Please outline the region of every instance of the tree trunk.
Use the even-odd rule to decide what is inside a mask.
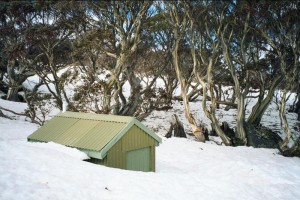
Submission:
[[[18,94],[18,87],[9,87],[7,95],[6,100],[13,101],[19,101]]]
[[[222,88],[221,84],[219,84],[215,87],[216,97],[217,95],[216,108],[219,109],[220,108],[220,104],[219,101],[221,101],[222,93]]]
[[[216,104],[216,99],[214,94],[213,85],[213,73],[212,73],[214,66],[214,60],[216,53],[216,48],[213,49],[213,53],[212,54],[209,58],[207,63],[204,63],[200,64],[200,63],[196,56],[196,45],[194,32],[193,25],[194,24],[192,18],[190,21],[191,48],[191,53],[193,60],[193,72],[196,77],[196,78],[201,85],[202,87],[203,92],[202,107],[206,115],[211,121],[213,131],[214,129],[220,138],[221,138],[225,145],[231,145],[230,139],[228,138],[220,128],[219,123],[215,115]],[[205,130],[203,129],[198,129],[198,133],[200,133],[199,137],[200,139],[205,141]],[[211,105],[207,105],[208,96],[208,92],[210,92],[211,101]],[[202,74],[199,73],[199,71],[202,71]],[[206,82],[203,80],[207,80]],[[217,44],[215,47],[218,46]],[[201,55],[201,50],[200,53]]]
[[[126,72],[127,77],[127,81],[128,80],[131,87],[130,91],[130,95],[128,101],[124,107],[123,106],[119,113],[120,115],[133,116],[141,102],[141,80],[137,77],[135,76],[133,70],[132,72],[132,68],[128,67],[130,68],[127,68],[127,74]]]
[[[242,142],[245,144],[247,143],[245,125],[245,99],[244,94],[240,94],[239,96],[238,94],[238,98],[237,105],[238,103],[237,115],[237,119],[236,134],[236,138],[237,138]]]
[[[113,97],[115,101],[113,112],[113,114],[117,115],[120,114],[120,108],[119,93],[121,89],[119,82],[119,77],[124,67],[124,65],[128,60],[129,54],[122,53],[117,57],[116,64],[113,71],[111,71],[112,75],[112,79],[110,80],[109,87],[114,88],[113,95]],[[121,44],[122,46],[122,50],[120,50],[125,52],[125,50],[124,50],[126,45],[125,41],[122,41]]]
[[[263,116],[265,112],[272,100],[275,90],[280,83],[282,82],[283,78],[283,76],[281,75],[277,77],[270,88],[266,98],[264,98],[264,92],[266,91],[260,91],[260,96],[257,102],[253,108],[252,109],[251,113],[248,118],[247,121],[249,123],[253,125],[254,126],[259,126],[260,123]]]
[[[210,114],[210,116],[209,116],[212,123],[211,123],[213,127],[211,128],[216,131],[217,135],[221,138],[223,142],[226,146],[230,146],[231,144],[231,143],[230,139],[226,136],[224,132],[218,124],[218,121],[216,117],[214,116],[216,115]]]
[[[187,82],[179,65],[178,59],[179,59],[178,55],[178,51],[180,38],[178,34],[177,30],[174,30],[175,40],[174,48],[172,52],[172,60],[176,73],[178,79],[180,84],[182,98],[183,100],[184,110],[185,116],[192,129],[193,133],[198,141],[205,142],[205,137],[201,130],[198,126],[190,110],[189,101],[187,94],[188,86],[187,87]]]
[[[210,111],[209,108],[206,104],[207,98],[207,91],[206,84],[197,72],[196,71],[196,76],[198,80],[202,86],[203,90],[203,94],[202,107],[207,117],[210,119],[212,128],[222,140],[223,142],[226,146],[230,146],[231,145],[231,141],[230,140],[225,134],[221,128],[220,128],[218,120],[215,115],[215,105],[212,104],[214,104],[213,101],[211,106],[210,107]]]
[[[205,138],[204,135],[201,130],[198,126],[196,122],[196,121],[191,113],[190,108],[189,101],[186,91],[187,93],[187,85],[186,87],[185,82],[182,82],[181,85],[181,93],[183,101],[184,109],[185,116],[188,121],[197,140],[197,141],[204,142],[205,142]]]
[[[167,138],[171,138],[173,134],[174,126],[172,122],[171,122],[169,130],[165,136]]]
[[[18,94],[18,90],[21,85],[22,85],[23,81],[23,78],[21,81],[21,78],[22,74],[16,74],[14,70],[15,61],[10,61],[8,65],[7,66],[7,73],[9,82],[8,85],[8,94],[7,92],[6,100],[13,101],[19,101]],[[24,80],[25,82],[25,79]]]
[[[235,95],[237,99],[237,119],[236,134],[236,138],[238,138],[242,143],[246,144],[247,142],[245,126],[245,96],[247,95],[249,87],[248,86],[247,87],[248,83],[246,85],[243,92],[239,82],[238,76],[235,69],[227,48],[228,48],[227,44],[225,43],[224,36],[222,36],[223,51],[225,60],[229,66],[230,73],[234,83],[234,90],[236,95]]]
[[[173,123],[172,121],[174,128],[174,137],[182,137],[186,138],[186,136],[183,125],[179,120],[177,115],[175,113],[173,116]]]
[[[199,95],[199,88],[198,90],[199,83],[196,84],[196,85],[192,87],[192,91],[186,96],[188,96],[188,100],[191,102],[196,100],[196,99]]]
[[[281,124],[283,124],[283,129],[286,135],[286,136],[283,142],[280,146],[281,150],[288,148],[288,144],[292,135],[291,133],[291,129],[289,127],[288,121],[287,121],[285,108],[286,102],[286,98],[287,90],[284,90],[283,94],[281,98],[280,110],[279,117],[280,115]]]
[[[298,98],[295,110],[298,115],[297,121],[298,119],[300,122],[300,84],[298,84],[298,88],[297,93]]]
[[[164,136],[168,138],[172,137],[173,133],[174,130],[174,137],[181,137],[186,138],[186,135],[183,125],[178,118],[178,117],[175,113],[172,117],[172,119],[170,127],[168,133]]]
[[[104,90],[103,93],[102,107],[101,111],[102,109],[102,113],[107,114],[111,113],[110,112],[111,100],[111,89],[108,85],[104,85],[103,90]],[[101,112],[100,109],[99,111]]]
[[[297,115],[298,113],[298,117],[297,120],[300,121],[300,103],[297,104],[296,110],[297,109],[298,110]],[[300,100],[299,98],[298,102],[300,101]]]

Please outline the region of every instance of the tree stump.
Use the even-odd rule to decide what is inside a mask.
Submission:
[[[194,129],[193,132],[197,141],[200,142],[205,142],[206,139],[203,131],[201,128],[198,127]]]
[[[186,138],[186,135],[183,125],[178,118],[178,117],[175,113],[172,117],[171,125],[170,126],[169,130],[165,136],[165,137],[169,138],[172,137],[173,134],[175,138],[176,137],[182,137]],[[174,131],[174,134],[173,133]]]

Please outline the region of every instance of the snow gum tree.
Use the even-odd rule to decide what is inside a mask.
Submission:
[[[38,23],[28,29],[29,38],[32,42],[32,46],[31,48],[32,54],[37,55],[34,64],[35,72],[43,82],[53,97],[58,108],[62,111],[63,105],[63,101],[66,101],[69,105],[69,110],[77,110],[73,107],[65,88],[65,80],[69,73],[67,72],[60,74],[60,70],[69,66],[72,62],[71,56],[72,48],[72,44],[71,40],[73,32],[73,27],[71,22],[74,16],[71,4],[66,2],[57,2],[45,6],[43,10],[41,10],[39,14]],[[50,87],[53,83],[54,87]]]
[[[19,101],[18,93],[22,88],[22,83],[30,76],[35,75],[30,65],[29,50],[29,46],[28,41],[26,38],[26,32],[27,28],[31,26],[36,18],[36,10],[33,5],[29,3],[15,2],[8,2],[4,3],[1,3],[0,12],[0,32],[1,40],[0,38],[1,51],[0,49],[1,57],[1,75],[2,89],[7,90],[6,100]]]
[[[229,24],[225,25],[222,31],[220,39],[222,43],[223,55],[229,71],[233,80],[235,93],[237,101],[237,116],[236,137],[245,144],[247,143],[245,125],[245,100],[247,93],[248,95],[250,85],[249,84],[249,71],[246,66],[247,62],[246,49],[250,43],[247,44],[246,37],[249,30],[248,22],[250,15],[248,12],[246,21],[245,21],[241,36],[239,39],[240,54],[238,54],[238,57],[241,58],[239,63],[235,62],[233,58],[234,54],[229,48],[230,45],[234,44],[232,40],[233,34],[233,28],[228,32]],[[244,73],[244,79],[239,79],[240,73]]]
[[[220,127],[219,122],[216,116],[217,103],[219,96],[216,94],[215,89],[216,80],[214,72],[218,70],[218,66],[220,63],[220,49],[219,51],[220,44],[220,40],[216,38],[219,37],[224,18],[224,9],[217,15],[211,16],[211,11],[218,8],[213,4],[208,6],[203,4],[197,5],[197,9],[195,11],[191,5],[185,4],[189,18],[189,38],[191,49],[191,55],[193,59],[193,73],[195,74],[196,80],[201,84],[203,89],[202,102],[202,107],[206,115],[211,121],[212,127],[221,138],[225,145],[230,145],[231,143],[230,139],[223,131]],[[208,95],[210,98],[210,104],[207,103]],[[209,7],[213,7],[213,9],[209,11]]]
[[[171,28],[173,35],[172,59],[172,64],[176,72],[177,78],[180,84],[181,94],[183,102],[184,108],[185,116],[188,121],[197,140],[204,142],[205,140],[204,134],[201,130],[190,110],[189,100],[187,95],[189,86],[188,79],[191,78],[191,74],[189,74],[189,77],[185,76],[184,70],[182,65],[179,60],[179,56],[178,54],[181,41],[182,42],[183,38],[186,34],[186,30],[188,23],[188,15],[184,10],[181,3],[175,2],[164,2],[165,12],[165,18],[171,26]]]
[[[142,87],[143,77],[139,76],[137,72],[143,67],[145,71],[149,66],[158,65],[157,69],[162,67],[161,63],[155,63],[150,54],[154,54],[150,47],[152,39],[148,37],[148,27],[151,25],[152,15],[150,7],[152,2],[148,1],[131,2],[127,1],[125,2],[91,2],[87,5],[91,6],[92,10],[88,15],[89,19],[89,27],[84,32],[83,36],[88,40],[92,39],[94,42],[89,44],[92,50],[89,55],[93,54],[92,65],[84,68],[91,71],[90,75],[95,76],[94,70],[106,70],[108,76],[106,80],[100,80],[96,77],[95,81],[101,86],[100,91],[102,91],[102,106],[95,109],[97,112],[108,113],[112,113],[120,115],[126,115],[135,116],[139,115],[143,112],[149,112],[153,107],[150,95],[147,102],[147,97],[152,91],[157,77],[161,74],[161,70],[154,70],[152,80],[146,83],[146,87]],[[123,95],[123,84],[128,81],[130,88],[130,94],[128,98]],[[149,56],[149,62],[146,63],[144,56]]]
[[[260,32],[267,41],[276,56],[276,60],[278,61],[279,65],[280,72],[284,78],[283,84],[281,86],[282,91],[279,113],[280,120],[281,120],[283,129],[286,134],[284,141],[281,145],[281,149],[286,149],[290,140],[292,138],[292,134],[286,116],[286,99],[288,99],[288,93],[297,90],[299,78],[299,74],[300,48],[299,49],[300,41],[299,34],[300,32],[299,23],[297,19],[299,16],[299,3],[289,3],[283,2],[278,4],[273,4],[269,6],[269,14],[271,22],[271,25],[270,25],[264,29],[260,30]]]
[[[35,118],[37,107],[45,107],[47,100],[61,110],[63,101],[69,102],[69,110],[133,116],[143,118],[154,110],[170,109],[173,100],[182,101],[186,118],[197,140],[204,141],[203,128],[191,111],[190,102],[200,97],[203,111],[210,120],[212,129],[220,136],[225,145],[253,145],[254,137],[256,141],[263,135],[261,121],[277,90],[282,90],[279,109],[282,125],[286,137],[281,147],[286,149],[293,138],[286,114],[286,104],[291,92],[298,92],[297,100],[293,102],[299,113],[299,53],[299,2],[285,2],[209,1],[160,1],[54,1],[0,2],[0,91],[6,93],[6,100],[19,100],[21,90],[32,120],[38,120],[42,124],[47,112],[39,119]],[[236,110],[235,134],[224,129],[222,115],[216,116],[224,104]],[[33,75],[37,75],[40,80],[31,88],[25,88],[24,80]],[[251,99],[256,101],[250,113],[246,113],[246,109]],[[44,96],[39,93],[41,85],[46,87],[49,94]],[[180,97],[172,96],[178,85],[181,91]],[[159,86],[159,77],[165,86]],[[225,94],[225,88],[234,92]],[[224,96],[231,96],[231,100]],[[73,88],[70,92],[67,87]]]

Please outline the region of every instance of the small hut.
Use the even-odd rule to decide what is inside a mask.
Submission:
[[[50,141],[70,147],[74,147],[86,153],[91,158],[90,161],[97,164],[105,165],[105,166],[138,171],[155,171],[155,146],[158,146],[161,142],[161,138],[133,117],[110,115],[71,112],[61,112],[50,120],[36,131],[28,136],[28,141],[45,142],[50,142]]]

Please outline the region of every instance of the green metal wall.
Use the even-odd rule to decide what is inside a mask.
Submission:
[[[126,152],[126,168],[127,170],[142,171],[146,172],[151,171],[151,152],[150,147],[145,147],[147,148],[138,149]]]
[[[108,151],[106,159],[107,159],[107,163],[106,166],[111,167],[126,169],[127,164],[126,163],[126,158],[127,152],[134,150],[141,149],[148,147],[150,148],[150,171],[155,171],[155,143],[156,141],[151,136],[147,134],[141,129],[135,125],[131,127],[127,133]]]
[[[147,152],[151,154],[148,156],[150,160],[147,165],[150,163],[150,171],[155,171],[155,145],[157,145],[161,142],[161,138],[159,137],[152,131],[147,128],[136,119],[132,117],[109,115],[104,115],[87,113],[67,112],[62,112],[50,120],[43,126],[27,137],[29,141],[47,142],[52,141],[67,146],[76,148],[85,152],[94,158],[87,160],[90,162],[117,168],[126,169],[127,164],[126,157],[128,156],[128,152],[140,149],[148,148]],[[140,159],[144,151],[136,151],[137,154],[131,158],[131,163],[135,163],[134,157],[137,157],[136,163],[144,163],[147,161]]]

